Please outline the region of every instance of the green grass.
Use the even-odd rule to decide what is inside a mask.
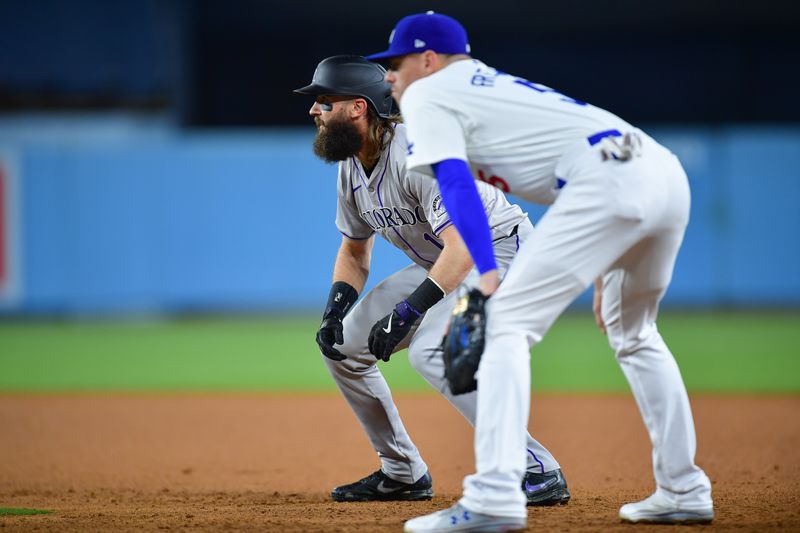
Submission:
[[[758,392],[769,393],[800,392],[800,313],[753,312],[701,313],[682,313],[666,311],[658,319],[659,330],[678,361],[688,389],[695,392]],[[604,337],[594,328],[592,316],[575,314],[562,317],[532,354],[533,383],[535,389],[557,391],[628,391],[627,383]]]
[[[44,510],[24,508],[6,508],[0,507],[0,516],[22,515],[26,515],[49,514],[53,512],[49,510]]]
[[[334,391],[335,387],[320,359],[314,340],[318,318],[222,318],[152,321],[0,322],[0,392],[127,391]],[[663,313],[658,326],[675,354],[690,390],[694,392],[727,392],[800,393],[800,313],[680,313],[667,311]],[[588,314],[568,314],[562,317],[532,354],[533,389],[540,391],[608,392],[627,391],[627,384],[606,342]],[[411,368],[404,353],[394,355],[389,363],[379,363],[394,391],[427,391],[431,389]]]

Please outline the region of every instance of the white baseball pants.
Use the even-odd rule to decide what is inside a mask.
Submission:
[[[568,182],[538,225],[534,234],[522,246],[499,289],[488,302],[487,344],[478,373],[479,383],[475,441],[476,473],[465,478],[462,505],[473,511],[498,516],[526,517],[525,499],[518,488],[526,467],[524,427],[530,408],[530,348],[538,343],[563,310],[598,277],[603,275],[602,312],[608,331],[608,340],[631,387],[653,444],[653,467],[657,486],[678,498],[710,502],[710,482],[702,470],[694,464],[696,437],[688,397],[676,362],[656,329],[657,307],[671,279],[674,264],[689,217],[690,195],[687,178],[676,156],[642,133],[642,154],[629,161],[602,161],[598,146],[591,148],[587,145],[561,159],[555,173]]]

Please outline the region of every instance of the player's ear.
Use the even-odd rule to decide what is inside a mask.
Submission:
[[[352,101],[352,105],[350,107],[350,118],[356,118],[362,115],[366,115],[368,110],[368,105],[365,99],[361,98],[357,98]]]
[[[422,55],[422,62],[425,72],[429,74],[434,72],[441,68],[440,61],[441,63],[441,57],[435,52],[431,50],[426,50]]]

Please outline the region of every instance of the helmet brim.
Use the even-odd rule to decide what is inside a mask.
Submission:
[[[336,89],[322,85],[313,83],[304,87],[294,90],[293,93],[318,96],[321,95],[329,95],[362,97],[368,100],[370,99],[353,91],[343,91],[340,89]]]
[[[336,94],[335,92],[323,86],[313,83],[308,85],[294,90],[293,93],[314,95],[331,94]]]
[[[412,50],[412,52],[395,51],[389,50],[365,56],[370,61],[391,59],[392,58],[417,52],[418,53],[422,51],[418,50]]]

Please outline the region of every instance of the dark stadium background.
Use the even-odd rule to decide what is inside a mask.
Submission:
[[[800,104],[796,94],[800,73],[800,9],[796,1],[676,0],[665,2],[634,0],[492,1],[378,2],[355,0],[345,2],[237,0],[226,2],[215,0],[3,0],[0,4],[0,109],[167,109],[179,115],[181,124],[194,127],[256,126],[304,124],[305,101],[291,96],[290,90],[307,82],[311,67],[326,56],[341,53],[367,53],[383,49],[395,21],[407,14],[433,9],[456,17],[468,28],[474,56],[504,70],[556,87],[562,92],[610,109],[634,123],[800,122]]]

